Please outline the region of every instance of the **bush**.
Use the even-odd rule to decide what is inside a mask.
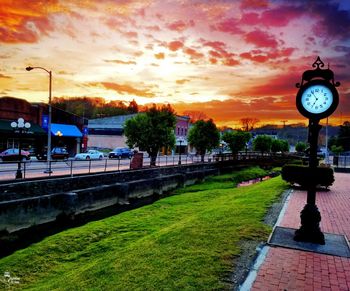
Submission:
[[[282,179],[291,184],[299,184],[301,187],[306,188],[313,185],[319,186],[323,186],[327,188],[333,184],[334,180],[334,174],[332,168],[324,167],[318,167],[312,170],[308,167],[299,165],[285,165],[282,169]]]
[[[286,164],[291,165],[303,165],[303,160],[301,159],[294,159],[290,161]]]

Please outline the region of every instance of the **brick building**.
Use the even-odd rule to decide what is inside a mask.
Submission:
[[[48,105],[43,103],[30,103],[25,100],[11,97],[0,97],[0,151],[10,148],[18,148],[18,144],[20,139],[23,149],[30,150],[34,152],[43,151],[47,144],[48,107]],[[62,146],[66,147],[70,154],[73,155],[81,150],[83,137],[82,131],[84,127],[84,119],[78,116],[69,113],[52,106],[52,125],[51,129],[52,141],[52,148],[56,146]],[[11,122],[16,121],[21,117],[26,121],[31,123],[31,128],[20,136],[11,128]]]

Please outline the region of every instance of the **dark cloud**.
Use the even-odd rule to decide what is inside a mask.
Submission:
[[[348,39],[350,36],[350,15],[349,11],[339,9],[339,4],[335,3],[331,3],[326,1],[314,1],[310,6],[308,10],[315,15],[320,17],[320,21],[318,23],[314,28],[315,33],[320,36],[328,36],[332,38],[337,37],[343,39]]]

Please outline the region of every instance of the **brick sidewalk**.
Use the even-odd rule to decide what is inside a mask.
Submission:
[[[309,252],[277,247],[270,247],[264,261],[260,267],[258,273],[251,290],[315,290],[350,290],[350,258],[346,258]],[[320,225],[322,232],[346,235],[350,240],[350,174],[335,173],[335,182],[329,191],[318,192],[316,198],[316,203],[320,211],[322,219]],[[286,211],[279,226],[285,227],[289,227],[297,229],[300,225],[300,212],[303,208],[306,202],[306,191],[294,191],[289,200]]]

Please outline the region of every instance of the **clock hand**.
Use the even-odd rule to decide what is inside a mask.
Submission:
[[[313,107],[318,100],[318,99],[314,93],[313,92],[312,90],[311,92],[314,96],[316,99],[312,106],[311,107],[312,109]]]

